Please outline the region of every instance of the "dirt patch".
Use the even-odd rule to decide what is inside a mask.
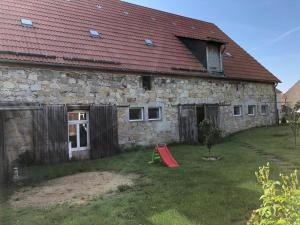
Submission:
[[[39,186],[22,188],[16,192],[9,201],[12,207],[19,208],[19,207],[38,206],[42,207],[65,203],[74,204],[83,204],[95,197],[111,191],[116,191],[119,186],[128,185],[133,185],[133,180],[139,177],[136,175],[132,175],[124,176],[116,173],[108,172],[89,172],[87,173],[82,173],[51,180],[43,183]]]

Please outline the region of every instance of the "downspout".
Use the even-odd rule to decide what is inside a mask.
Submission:
[[[273,90],[274,90],[275,100],[275,116],[276,124],[278,127],[279,123],[279,114],[277,106],[278,102],[276,90],[276,88],[278,84],[279,83],[274,83]]]

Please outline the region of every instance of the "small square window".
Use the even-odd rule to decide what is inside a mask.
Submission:
[[[234,116],[241,116],[242,114],[242,106],[234,106]]]
[[[161,120],[161,108],[159,107],[155,107],[151,108],[148,108],[148,120]]]
[[[268,111],[268,105],[261,105],[261,113],[262,115],[266,115]]]
[[[143,121],[144,119],[144,109],[142,108],[129,108],[129,120],[132,121]]]
[[[151,76],[142,76],[142,84],[143,88],[147,91],[147,90],[151,90],[152,87],[151,82],[152,84],[151,80],[152,82]]]
[[[250,115],[254,116],[255,115],[256,107],[255,105],[249,105],[248,108],[248,115]]]

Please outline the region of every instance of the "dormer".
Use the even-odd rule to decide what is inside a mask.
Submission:
[[[221,51],[221,46],[219,43],[213,42],[207,42],[206,52],[207,60],[207,70],[211,73],[223,73],[223,63]]]
[[[191,52],[200,62],[206,69],[208,72],[214,75],[223,75],[223,69],[222,50],[225,44],[226,43],[222,41],[217,39],[209,38],[206,40],[202,40],[190,38],[182,37],[178,37],[185,45]]]

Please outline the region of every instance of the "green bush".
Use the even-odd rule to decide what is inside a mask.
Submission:
[[[285,117],[282,117],[281,122],[281,124],[285,125],[286,123],[287,125],[287,121]]]
[[[250,219],[247,224],[250,225],[300,225],[300,191],[298,182],[297,171],[295,171],[288,176],[281,174],[280,175],[281,180],[279,181],[272,180],[269,178],[270,168],[268,163],[267,166],[260,167],[258,172],[256,172],[256,176],[259,182],[262,186],[264,194],[259,198],[262,202],[259,209],[253,211],[252,215]]]
[[[123,185],[121,185],[117,187],[118,191],[120,192],[124,192],[132,188],[130,187],[132,186],[125,184]]]

